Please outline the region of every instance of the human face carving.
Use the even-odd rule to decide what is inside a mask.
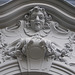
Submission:
[[[31,22],[31,28],[36,31],[40,31],[43,27],[45,22],[44,16],[45,17],[43,13],[40,11],[36,12],[35,10],[31,15],[31,19],[30,24]]]

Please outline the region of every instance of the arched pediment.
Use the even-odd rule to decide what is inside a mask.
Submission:
[[[74,69],[75,69],[75,31],[75,8],[64,1],[62,0],[13,0],[9,2],[2,6],[0,6],[0,73],[3,75],[25,75],[43,75],[41,74],[48,75],[74,75],[75,73]]]
[[[0,20],[0,25],[1,27],[10,26],[10,23],[12,25],[16,23],[16,21],[21,20],[19,19],[23,19],[24,14],[28,12],[26,11],[28,11],[32,8],[37,5],[38,6],[44,7],[48,13],[49,14],[51,14],[54,20],[60,23],[60,25],[64,26],[73,30],[74,30],[75,26],[74,28],[75,20],[74,7],[70,6],[70,8],[68,4],[62,1],[61,2],[59,1],[47,1],[49,0],[45,1],[46,0],[42,1],[32,1],[34,0],[30,1],[23,1],[25,0],[19,1],[13,1],[15,0],[12,1],[5,5],[1,7],[0,8],[1,8],[0,13],[1,11],[0,15],[1,13]]]

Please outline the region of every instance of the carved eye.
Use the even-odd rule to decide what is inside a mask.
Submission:
[[[39,17],[41,20],[44,19],[44,18],[41,14]]]
[[[32,20],[36,19],[36,16],[31,16],[31,20]]]

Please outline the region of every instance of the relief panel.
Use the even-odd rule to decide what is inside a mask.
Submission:
[[[58,22],[54,21],[51,15],[47,13],[45,9],[41,7],[37,6],[35,6],[35,7],[31,9],[24,15],[23,19],[18,21],[16,24],[17,25],[14,25],[4,28],[0,30],[0,64],[11,60],[16,60],[14,59],[18,60],[19,65],[21,70],[21,72],[26,72],[26,71],[30,72],[31,71],[46,72],[48,73],[51,68],[51,66],[53,62],[54,61],[58,61],[62,63],[72,67],[75,66],[75,36],[74,32],[60,25]]]

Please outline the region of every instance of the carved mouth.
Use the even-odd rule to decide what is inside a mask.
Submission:
[[[41,30],[42,26],[41,28],[41,23],[39,22],[35,22],[35,27],[34,25],[35,31],[37,31]]]
[[[37,26],[41,25],[41,23],[39,22],[35,22],[36,27]]]

